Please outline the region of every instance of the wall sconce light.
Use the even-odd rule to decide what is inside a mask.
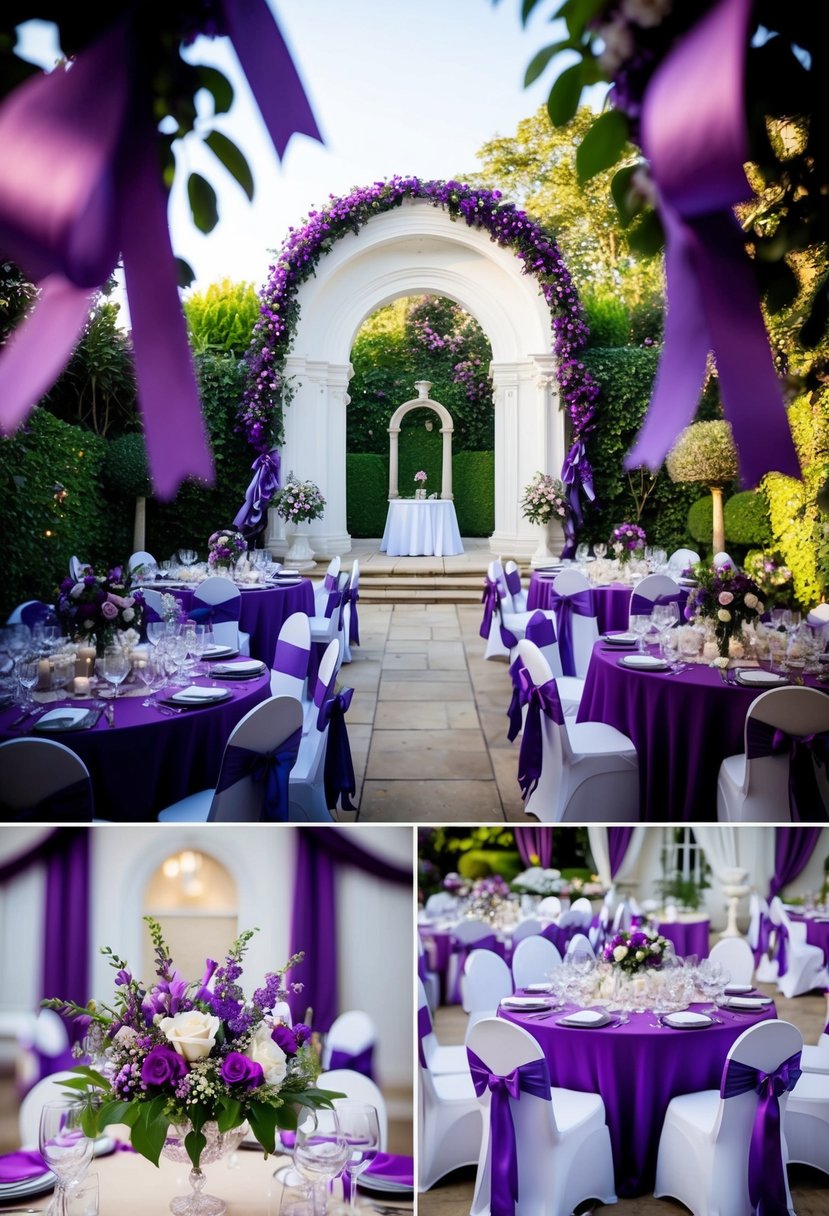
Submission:
[[[190,850],[182,850],[178,855],[167,857],[162,866],[162,872],[167,879],[172,880],[178,879],[184,894],[191,897],[197,897],[203,893],[204,885],[199,876],[203,859],[200,853]]]
[[[433,428],[433,421],[431,419],[424,421],[424,425],[427,432],[432,432]]]

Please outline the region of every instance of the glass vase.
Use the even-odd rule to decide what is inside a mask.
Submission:
[[[170,1210],[177,1216],[223,1216],[227,1209],[226,1201],[205,1193],[206,1180],[202,1166],[217,1161],[237,1148],[249,1130],[247,1124],[243,1124],[224,1133],[220,1132],[215,1122],[208,1122],[201,1128],[207,1142],[201,1153],[198,1167],[191,1168],[189,1176],[191,1191],[187,1196],[176,1196],[170,1203]],[[192,1129],[190,1124],[170,1126],[162,1152],[164,1156],[174,1161],[185,1163],[191,1161],[185,1145],[185,1138]]]

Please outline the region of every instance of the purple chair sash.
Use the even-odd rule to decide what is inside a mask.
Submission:
[[[301,647],[282,639],[278,639],[275,649],[273,667],[274,671],[302,680],[307,677],[310,655],[310,650]]]
[[[450,998],[453,1003],[461,1003],[461,978],[463,974],[467,957],[472,951],[484,949],[489,950],[503,957],[503,946],[498,940],[497,935],[493,933],[487,935],[472,942],[467,942],[452,938],[452,953],[456,956],[455,977],[454,988]]]
[[[332,1049],[328,1069],[349,1069],[360,1073],[374,1080],[373,1065],[374,1044],[370,1044],[360,1052],[352,1053],[344,1050]]]
[[[324,589],[329,593],[337,589],[339,581],[339,574],[335,575],[329,572],[324,576],[323,585]]]
[[[687,598],[687,594],[683,592],[662,595],[652,599],[633,592],[631,598],[629,611],[630,615],[650,615],[654,606],[659,605],[675,603],[681,608]]]
[[[353,696],[353,688],[346,688],[340,693],[326,699],[320,712],[323,727],[327,722],[328,728],[324,773],[326,799],[328,807],[335,807],[340,798],[342,809],[357,810],[350,800],[350,796],[356,793],[356,781],[345,717]]]
[[[781,1149],[781,1120],[779,1102],[780,1096],[793,1089],[801,1074],[800,1065],[801,1054],[797,1052],[786,1060],[773,1072],[768,1074],[732,1059],[728,1064],[723,1075],[720,1092],[723,1099],[753,1091],[759,1095],[751,1137],[748,1162],[748,1187],[753,1216],[788,1216],[789,1209],[786,1194],[786,1175]]]
[[[238,596],[229,599],[215,604],[206,604],[198,599],[198,592],[194,597],[194,602],[188,610],[187,615],[189,619],[202,623],[207,622],[215,623],[234,622],[239,622],[241,604]]]
[[[505,1075],[493,1074],[475,1052],[468,1048],[467,1055],[476,1095],[481,1098],[487,1089],[491,1092],[489,1143],[490,1175],[490,1216],[514,1216],[518,1193],[518,1163],[516,1137],[510,1102],[520,1100],[521,1092],[543,1099],[550,1100],[551,1090],[546,1060],[542,1058],[525,1063]]]
[[[791,734],[749,716],[746,725],[746,756],[750,760],[789,752],[789,807],[792,820],[797,822],[818,820],[827,821],[828,816],[824,807],[813,766],[813,758],[823,766],[829,758],[829,737],[826,733],[801,736]]]
[[[757,937],[757,943],[755,949],[755,963],[758,963],[762,955],[766,953],[769,947],[772,923],[768,915],[761,912],[759,919]]]
[[[330,619],[338,609],[342,610],[343,596],[344,593],[339,590],[338,585],[334,585],[333,589],[328,589],[328,595],[324,615],[326,619]]]
[[[357,606],[359,598],[359,592],[357,587],[352,588],[348,587],[343,591],[340,609],[340,626],[342,629],[342,619],[346,604],[350,604],[351,608],[349,622],[349,645],[360,645]]]
[[[428,1067],[423,1044],[423,1040],[433,1029],[431,1016],[428,1006],[419,1006],[417,1018],[418,1044],[418,1054],[420,1065],[425,1068]]]
[[[543,739],[541,720],[541,712],[559,725],[564,725],[564,717],[554,678],[541,686],[534,683],[528,671],[524,669],[519,674],[522,696],[527,708],[518,765],[518,780],[524,801],[536,787],[542,771]]]
[[[550,607],[554,610],[557,627],[559,646],[563,675],[572,677],[576,676],[572,639],[572,616],[596,617],[596,611],[592,589],[588,589],[570,594],[562,594],[552,591],[550,598]]]
[[[525,631],[525,638],[540,648],[555,644],[557,639],[555,627],[552,617],[537,609],[528,620]]]
[[[484,609],[479,634],[483,639],[488,639],[491,631],[493,614],[497,614],[501,594],[497,584],[486,577],[482,599]]]
[[[509,725],[507,736],[510,742],[515,741],[522,728],[522,707],[524,703],[522,699],[523,694],[520,678],[521,672],[526,669],[522,658],[518,656],[508,669],[512,681],[513,689],[510,703],[506,712],[509,720]]]
[[[77,781],[49,795],[35,805],[24,808],[14,808],[0,801],[0,821],[11,822],[64,822],[91,821],[93,814],[93,794],[91,782],[88,777],[82,777]]]
[[[275,449],[270,452],[264,452],[257,456],[251,465],[254,475],[246,490],[245,501],[233,521],[236,527],[243,530],[247,537],[260,531],[265,520],[267,507],[280,485],[280,453]]]
[[[787,926],[783,924],[777,924],[770,921],[769,926],[770,941],[772,932],[774,936],[774,957],[778,964],[778,977],[784,976],[788,970],[787,959],[788,941],[789,935]]]
[[[518,570],[505,571],[505,580],[508,592],[513,596],[520,594],[522,589],[520,574]]]
[[[226,746],[216,793],[220,793],[244,778],[249,776],[255,783],[263,785],[260,821],[286,822],[289,814],[289,785],[290,771],[295,765],[303,731],[300,727],[280,745],[271,751],[264,753],[233,745]]]

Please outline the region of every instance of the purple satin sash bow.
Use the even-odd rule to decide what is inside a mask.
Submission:
[[[178,292],[178,277],[168,229],[167,198],[160,167],[160,146],[141,37],[132,26],[144,16],[138,7],[75,56],[69,71],[59,69],[27,79],[0,105],[0,147],[4,169],[0,185],[0,246],[40,288],[36,306],[7,342],[0,359],[0,429],[7,433],[16,429],[62,371],[87,318],[93,292],[107,280],[122,254],[129,301],[136,372],[145,436],[155,493],[162,499],[172,499],[180,483],[190,474],[212,482],[213,469]],[[223,0],[224,22],[279,156],[294,130],[320,137],[292,59],[265,0],[250,0],[242,5]]]
[[[343,601],[343,594],[336,585],[333,589],[329,589],[326,604],[324,615],[326,619],[330,619],[339,608],[341,612]]]
[[[359,599],[359,593],[358,588],[347,587],[342,593],[340,605],[340,628],[342,628],[343,616],[346,604],[350,604],[351,608],[349,622],[349,643],[355,645],[359,645],[359,629],[357,611],[357,603]]]
[[[539,609],[528,620],[525,631],[525,638],[540,648],[555,644],[557,639],[554,623],[551,617]]]
[[[761,913],[758,924],[757,943],[755,949],[755,963],[759,962],[760,958],[765,954],[769,947],[772,923],[769,917],[765,914]]]
[[[535,790],[541,774],[543,755],[543,737],[541,721],[542,713],[559,725],[564,725],[564,717],[556,684],[554,679],[542,685],[537,685],[533,682],[529,672],[525,669],[519,673],[521,693],[526,709],[518,766],[518,780],[524,801]]]
[[[310,657],[310,650],[278,638],[275,649],[273,669],[277,672],[302,680],[307,677]]]
[[[275,749],[264,753],[233,745],[226,747],[216,793],[222,792],[246,777],[250,777],[254,783],[262,785],[262,796],[260,822],[286,822],[289,817],[289,785],[290,773],[295,764],[302,738],[301,727]]]
[[[522,589],[520,574],[518,570],[511,570],[505,573],[505,580],[507,589],[512,596],[519,595]]]
[[[793,1089],[800,1075],[800,1051],[786,1060],[773,1072],[768,1074],[732,1059],[728,1064],[721,1083],[721,1097],[725,1099],[752,1091],[759,1095],[751,1137],[748,1162],[748,1187],[753,1216],[788,1216],[785,1167],[781,1149],[781,1119],[779,1103],[780,1096]]]
[[[47,796],[35,805],[24,808],[14,808],[0,801],[0,821],[11,822],[31,822],[36,823],[90,821],[93,815],[93,794],[91,782],[88,777],[83,777],[77,781]]]
[[[425,1068],[428,1067],[423,1044],[423,1040],[425,1036],[431,1033],[433,1029],[431,1015],[427,1006],[420,1006],[418,1010],[417,1019],[418,1043],[418,1054],[420,1065]]]
[[[565,544],[561,556],[565,558],[572,558],[576,550],[577,530],[582,526],[583,518],[579,491],[580,487],[588,501],[593,501],[595,497],[591,470],[586,454],[584,440],[580,439],[573,443],[566,456],[562,467],[561,480],[568,492],[567,497],[570,510],[564,521]]]
[[[247,488],[244,502],[233,521],[234,525],[248,534],[258,532],[265,520],[267,506],[280,486],[280,453],[275,449],[268,453],[263,453],[256,457],[251,467],[255,473]]]
[[[326,573],[323,582],[324,589],[329,592],[336,590],[339,582],[339,576],[331,573]]]
[[[784,976],[788,971],[787,956],[789,933],[786,925],[769,922],[769,940],[771,944],[773,935],[773,956],[778,964],[778,977]]]
[[[511,1107],[511,1101],[519,1101],[522,1093],[549,1100],[551,1091],[546,1059],[534,1060],[517,1067],[506,1075],[493,1074],[475,1052],[468,1048],[467,1055],[476,1095],[481,1098],[487,1089],[491,1092],[489,1142],[490,1176],[490,1209],[492,1216],[513,1216],[518,1198],[518,1162],[516,1137]]]
[[[374,1044],[370,1044],[360,1052],[352,1053],[342,1050],[332,1049],[329,1065],[329,1069],[349,1069],[360,1073],[374,1080],[373,1065]]]
[[[654,606],[675,603],[681,607],[688,596],[682,592],[664,595],[651,599],[634,592],[631,597],[629,615],[650,615]]]
[[[239,621],[241,605],[239,597],[233,597],[225,601],[213,604],[206,604],[198,599],[198,592],[193,603],[188,610],[188,618],[198,622],[222,623]]]
[[[744,89],[745,65],[752,0],[719,0],[677,43],[653,74],[642,104],[641,142],[660,196],[659,208],[666,235],[666,318],[663,351],[648,415],[624,466],[659,468],[679,431],[693,420],[710,350],[715,353],[725,413],[732,425],[744,484],[753,486],[771,468],[798,478],[799,468],[759,304],[754,275],[732,207],[752,195],[743,166],[749,158]]]
[[[563,675],[574,677],[576,673],[572,639],[572,616],[596,617],[593,591],[589,589],[571,594],[562,594],[552,591],[550,598],[550,606],[555,613],[560,655]]]
[[[326,698],[319,716],[322,728],[327,722],[328,728],[324,773],[324,781],[327,805],[331,808],[335,807],[339,798],[342,809],[357,810],[350,800],[350,796],[356,793],[356,780],[345,718],[353,696],[353,688],[345,688],[340,693]]]
[[[789,807],[792,820],[797,822],[821,820],[826,821],[827,817],[814,768],[813,758],[824,766],[829,758],[829,736],[822,734],[803,736],[793,735],[753,718],[748,718],[746,726],[746,755],[750,760],[789,752]]]
[[[520,674],[526,668],[522,659],[519,655],[509,667],[509,674],[511,678],[513,687],[510,703],[506,712],[509,722],[507,737],[510,742],[515,741],[522,728],[523,688],[520,679]]]
[[[497,614],[501,594],[497,584],[486,577],[482,599],[484,609],[479,634],[483,639],[488,639],[491,631],[493,614]]]

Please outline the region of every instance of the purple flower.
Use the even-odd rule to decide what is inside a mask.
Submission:
[[[274,1027],[271,1036],[272,1040],[284,1051],[286,1055],[295,1055],[298,1048],[298,1038],[295,1030],[284,1024],[279,1024]]]
[[[177,1081],[188,1072],[187,1063],[174,1049],[159,1045],[152,1049],[144,1059],[141,1066],[141,1081],[144,1086],[163,1086]]]
[[[121,969],[116,973],[115,980],[115,984],[118,986],[125,986],[129,985],[132,979],[131,973],[125,969]]]
[[[230,1052],[224,1059],[221,1066],[220,1073],[223,1081],[230,1085],[240,1085],[247,1089],[253,1089],[262,1084],[264,1079],[264,1074],[261,1064],[255,1062],[239,1052]]]
[[[310,1040],[312,1036],[312,1028],[304,1023],[296,1023],[293,1028],[298,1044],[301,1045]]]

